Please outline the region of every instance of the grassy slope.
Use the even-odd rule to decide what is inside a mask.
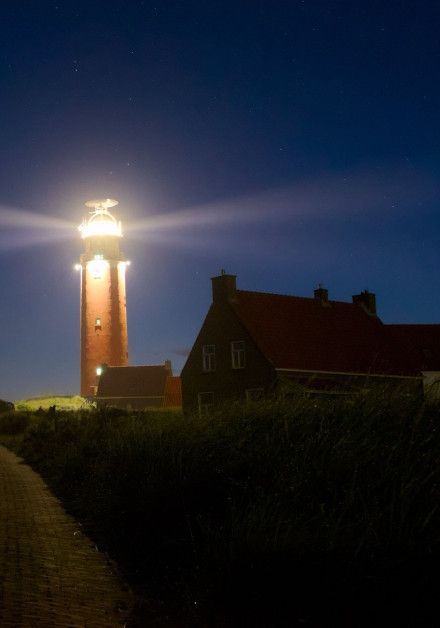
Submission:
[[[420,402],[386,397],[320,405],[316,402],[230,407],[211,419],[184,419],[175,413],[127,415],[119,412],[61,413],[32,418],[20,447],[23,455],[46,477],[52,487],[89,531],[118,561],[138,591],[162,604],[170,618],[168,625],[160,611],[164,625],[238,626],[315,625],[430,625],[430,606],[435,599],[431,570],[437,563],[440,540],[440,438],[438,428],[439,408],[423,406]]]
[[[90,408],[90,407],[86,399],[77,395],[75,396],[44,396],[21,400],[14,402],[16,409],[20,411],[25,411],[34,412],[40,408],[47,410],[51,407],[55,406],[57,410],[62,410],[73,411]]]

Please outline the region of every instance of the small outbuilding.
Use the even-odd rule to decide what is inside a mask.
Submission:
[[[98,407],[110,406],[125,409],[166,408],[180,408],[182,404],[180,378],[172,374],[171,362],[167,360],[163,365],[127,366],[117,367],[104,366],[98,384],[96,399]]]

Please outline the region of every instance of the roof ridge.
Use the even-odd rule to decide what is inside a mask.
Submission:
[[[237,289],[236,293],[243,293],[260,295],[275,296],[283,297],[288,298],[292,298],[315,302],[316,301],[315,297],[311,296],[309,297],[297,295],[293,295],[281,293],[277,293],[256,291],[245,290]],[[328,299],[328,303],[335,303],[347,305],[355,305],[351,302],[347,301],[343,301],[332,299]]]
[[[166,366],[162,363],[163,364],[135,365],[122,365],[114,366],[108,365],[106,370],[111,369],[124,369],[131,368],[129,369],[142,368],[153,368],[151,367],[158,368],[166,368]]]
[[[385,325],[388,327],[439,327],[440,329],[440,323],[386,323]]]

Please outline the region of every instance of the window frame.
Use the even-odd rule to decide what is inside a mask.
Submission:
[[[202,347],[202,371],[206,373],[209,372],[216,372],[216,348],[215,344],[203,344]],[[212,347],[213,351],[211,353],[205,350]]]
[[[231,368],[234,370],[243,370],[246,366],[246,345],[244,340],[234,340],[236,341],[231,341],[230,345],[231,349]],[[242,345],[242,349],[238,349],[233,346],[239,343]]]

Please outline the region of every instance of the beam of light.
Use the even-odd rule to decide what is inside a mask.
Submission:
[[[56,231],[63,230],[71,232],[76,229],[76,224],[72,222],[62,219],[32,212],[16,208],[5,207],[0,205],[0,227],[4,227],[13,229],[17,228],[21,228]]]
[[[418,211],[440,197],[438,181],[426,175],[421,175],[413,170],[384,166],[359,171],[305,178],[294,183],[280,188],[260,191],[237,197],[223,199],[202,205],[152,215],[125,225],[125,232],[130,238],[164,243],[168,241],[187,246],[201,245],[200,233],[206,243],[208,231],[218,236],[220,229],[226,229],[231,234],[239,231],[239,225],[273,225],[285,223],[314,225],[345,220],[368,220]],[[10,250],[73,238],[77,228],[77,224],[64,219],[0,205],[0,251]],[[120,224],[115,222],[117,230],[106,235],[121,235]]]
[[[229,225],[300,220],[321,221],[356,217],[392,214],[402,210],[408,211],[409,206],[416,208],[440,197],[440,191],[436,179],[399,169],[388,172],[375,169],[353,174],[345,173],[302,180],[287,186],[222,200],[191,208],[185,208],[160,214],[154,214],[144,219],[126,225],[125,233],[131,237],[142,238],[144,234],[186,229],[196,230],[201,227],[210,226],[220,227]]]
[[[202,255],[203,259],[215,257],[224,259],[229,263],[239,262],[244,257],[249,261],[262,263],[262,253],[267,247],[267,231],[263,229],[256,233],[243,235],[242,230],[238,233],[221,237],[213,229],[203,233],[203,237],[188,232],[152,233],[145,233],[143,239],[141,234],[137,234],[137,238],[142,240],[142,245],[148,244],[148,249],[154,259],[159,250],[168,252],[173,255],[178,250],[180,254],[192,256],[196,253]],[[311,249],[310,236],[305,237],[301,234],[294,234],[283,231],[282,235],[277,235],[276,244],[270,251],[270,259],[291,263],[294,259],[300,264],[306,260],[310,260],[310,253]],[[323,231],[313,235],[313,245],[330,258],[335,259],[341,256],[341,245],[339,239],[327,237],[324,229]],[[135,250],[134,256],[138,255]]]
[[[9,231],[0,233],[0,253],[3,252],[11,251],[58,242],[71,239],[73,234],[67,232],[47,233],[37,232],[30,230],[23,231],[7,230]]]
[[[76,228],[75,223],[62,219],[15,208],[0,206],[0,252],[14,250],[32,246],[36,246],[71,238]]]

